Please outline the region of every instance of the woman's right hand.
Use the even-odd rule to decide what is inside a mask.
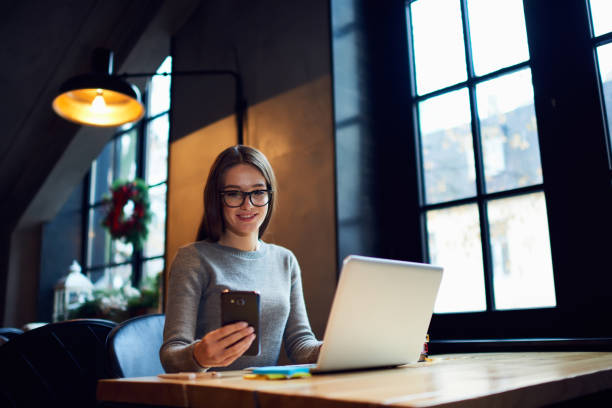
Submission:
[[[221,327],[206,334],[200,341],[195,344],[194,351],[194,357],[199,364],[204,367],[221,367],[228,366],[244,353],[249,347],[255,338],[254,329],[245,322],[238,322]]]

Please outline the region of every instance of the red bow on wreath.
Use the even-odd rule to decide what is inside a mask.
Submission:
[[[121,239],[132,244],[136,250],[141,248],[148,235],[148,225],[151,219],[151,215],[147,184],[142,179],[135,179],[134,181],[128,182],[118,180],[114,182],[110,190],[113,195],[105,200],[107,204],[106,214],[101,224],[108,229],[111,236],[115,239]],[[131,200],[134,208],[131,215],[126,218],[125,207]]]

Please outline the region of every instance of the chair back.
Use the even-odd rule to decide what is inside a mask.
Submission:
[[[0,328],[0,335],[10,340],[22,334],[23,330],[17,328],[9,327],[4,327]]]
[[[166,316],[162,314],[150,314],[132,318],[121,323],[110,332],[107,339],[108,373],[112,378],[154,376],[164,372],[159,356],[159,351],[163,341],[163,330]]]
[[[13,408],[42,406],[75,407],[96,407],[96,389],[98,379],[107,378],[104,365],[105,351],[105,339],[116,323],[98,319],[79,319],[49,324],[19,335],[0,347],[0,406]]]

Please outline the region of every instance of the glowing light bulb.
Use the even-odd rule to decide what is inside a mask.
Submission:
[[[105,113],[107,109],[107,107],[103,96],[103,92],[102,89],[98,89],[97,94],[92,102],[91,107],[92,111],[99,114],[101,113]]]

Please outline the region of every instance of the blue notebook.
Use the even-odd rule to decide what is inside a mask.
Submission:
[[[305,365],[295,365],[275,366],[255,367],[252,371],[253,374],[259,374],[263,375],[272,374],[279,374],[284,375],[290,377],[296,374],[303,373],[309,373],[311,368],[315,365],[307,364]]]

